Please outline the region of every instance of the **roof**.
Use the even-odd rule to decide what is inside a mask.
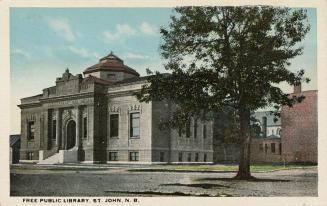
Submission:
[[[121,80],[122,81],[115,82],[115,85],[124,84],[132,83],[137,82],[146,81],[151,77],[155,75],[147,75],[149,76],[135,77],[129,78]],[[162,73],[160,74],[166,77],[172,74],[169,73]]]
[[[140,76],[138,72],[135,71],[135,70],[124,64],[123,60],[118,57],[111,52],[110,54],[100,59],[98,63],[86,69],[83,73],[86,74],[91,73],[97,71],[106,71],[123,72],[131,74],[138,76]]]
[[[21,135],[19,134],[15,134],[17,135],[10,135],[10,147],[11,147],[17,143],[19,140],[20,142]]]
[[[38,94],[36,95],[35,95],[23,98],[20,100],[25,100],[34,99],[38,99],[44,95],[42,94]]]
[[[263,111],[261,112],[255,112],[255,114],[253,115],[262,125],[262,119],[263,117],[267,117],[267,126],[280,126],[281,124],[281,119],[278,117],[276,117],[272,114],[270,114],[270,111]],[[274,118],[277,118],[277,120],[275,123]]]
[[[270,135],[265,138],[266,139],[280,139],[280,136],[272,135]]]
[[[147,80],[149,76],[144,76],[142,77],[135,77],[124,79],[120,81],[114,83],[114,85],[126,84],[138,82],[145,81]]]
[[[105,80],[91,75],[83,79],[82,83],[96,83],[108,85],[113,84],[113,82],[111,81]]]

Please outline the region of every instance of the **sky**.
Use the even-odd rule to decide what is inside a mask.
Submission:
[[[11,101],[10,113],[11,119],[11,134],[20,134],[20,110],[17,106],[22,98],[42,93],[42,89],[55,85],[56,78],[61,76],[65,69],[69,68],[70,72],[74,74],[81,73],[88,67],[98,62],[99,58],[104,57],[112,51],[123,60],[125,64],[137,70],[142,76],[146,74],[146,68],[157,71],[164,72],[163,61],[159,53],[159,47],[162,42],[159,32],[160,27],[169,25],[172,8],[10,8],[10,29]],[[317,50],[316,27],[316,9],[308,9],[308,20],[311,26],[311,30],[307,35],[305,40],[301,43],[304,48],[303,55],[292,60],[290,70],[294,71],[304,69],[307,77],[311,78],[311,83],[303,85],[304,90],[317,89],[317,69],[316,56]],[[285,92],[292,92],[291,86],[281,85]]]

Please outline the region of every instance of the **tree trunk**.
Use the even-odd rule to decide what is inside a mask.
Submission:
[[[241,110],[239,114],[240,114],[240,135],[241,141],[240,150],[239,169],[237,174],[235,178],[240,179],[248,179],[252,178],[250,170],[250,146],[251,142],[250,129],[250,112],[245,110]]]

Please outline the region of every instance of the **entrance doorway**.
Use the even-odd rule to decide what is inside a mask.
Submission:
[[[66,127],[67,132],[66,141],[67,141],[66,148],[68,150],[74,147],[76,142],[76,124],[74,120],[70,120],[67,125],[67,129]]]

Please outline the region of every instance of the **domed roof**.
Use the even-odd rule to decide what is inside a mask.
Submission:
[[[96,71],[108,71],[119,72],[123,72],[131,74],[138,76],[140,76],[138,72],[124,64],[123,60],[118,57],[111,52],[110,54],[100,59],[98,63],[86,69],[83,73],[86,74],[92,73]]]

